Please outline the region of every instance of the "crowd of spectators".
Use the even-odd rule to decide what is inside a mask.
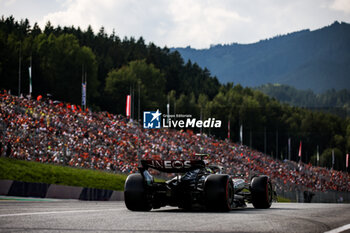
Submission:
[[[253,174],[265,174],[271,177],[276,184],[278,189],[285,190],[293,189],[319,191],[333,190],[338,191],[350,191],[350,174],[343,172],[286,160],[276,160],[265,154],[241,145],[231,142],[219,140],[209,136],[196,134],[189,130],[162,129],[152,130],[144,129],[138,123],[133,122],[122,116],[101,112],[84,111],[76,106],[47,99],[31,99],[13,96],[5,92],[0,94],[0,155],[18,159],[48,163],[62,164],[70,166],[125,173],[135,173],[137,169],[139,159],[191,159],[197,152],[211,154],[207,162],[223,165],[228,174],[242,175],[246,177]]]

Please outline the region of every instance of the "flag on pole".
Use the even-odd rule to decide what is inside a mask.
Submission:
[[[230,140],[230,120],[228,120],[228,140]]]
[[[86,107],[86,83],[82,83],[82,104],[83,108]]]
[[[169,126],[169,121],[170,109],[170,105],[168,102],[167,107],[167,123]]]
[[[240,141],[242,145],[243,143],[243,126],[241,123],[240,130]]]
[[[32,70],[30,66],[29,68],[29,95],[33,94],[32,93]]]
[[[349,156],[349,154],[346,154],[346,168],[348,168]]]
[[[291,160],[291,138],[288,138],[288,160]]]
[[[300,141],[299,150],[298,156],[301,157],[302,153],[302,141]]]
[[[131,96],[129,95],[127,95],[126,106],[126,114],[127,118],[130,118],[131,114]]]

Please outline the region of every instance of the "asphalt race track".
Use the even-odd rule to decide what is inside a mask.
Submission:
[[[71,200],[29,199],[0,197],[0,232],[126,232],[325,232],[350,223],[350,204],[311,204],[289,203],[273,203],[272,209],[262,210],[256,210],[250,205],[244,209],[239,209],[225,213],[201,212],[185,212],[175,208],[164,208],[147,212],[131,212],[126,209],[123,202],[94,202]]]

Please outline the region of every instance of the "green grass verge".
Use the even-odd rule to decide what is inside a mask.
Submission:
[[[44,164],[37,162],[26,161],[4,158],[0,158],[0,179],[4,179],[28,182],[32,182],[54,184],[95,188],[113,190],[123,190],[125,181],[127,176],[123,175],[93,170],[60,166],[61,165]]]
[[[67,167],[58,165],[44,164],[36,162],[19,160],[4,158],[0,158],[0,179],[14,180],[19,181],[43,183],[64,185],[94,188],[123,191],[124,185],[127,175],[116,174],[105,172],[87,169]],[[276,197],[278,202],[291,202],[291,200],[280,196]],[[154,179],[158,182],[164,182],[164,179]]]
[[[279,196],[277,196],[277,202],[282,202],[289,203],[292,201],[290,199]]]

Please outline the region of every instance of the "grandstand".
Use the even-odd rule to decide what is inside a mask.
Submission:
[[[102,112],[83,111],[79,108],[68,103],[54,102],[48,99],[30,99],[14,96],[4,92],[0,94],[0,114],[1,156],[5,156],[18,159],[49,163],[100,170],[106,170],[118,173],[132,173],[137,172],[138,158],[181,159],[188,159],[197,153],[207,153],[212,155],[209,162],[224,166],[228,174],[241,174],[247,177],[252,174],[265,174],[271,177],[276,184],[277,192],[285,192],[293,190],[326,191],[350,192],[350,174],[343,172],[286,160],[285,161],[277,160],[256,150],[232,142],[220,140],[204,135],[194,134],[190,131],[170,129],[159,129],[155,130],[143,129],[141,124],[129,120],[123,116]]]

